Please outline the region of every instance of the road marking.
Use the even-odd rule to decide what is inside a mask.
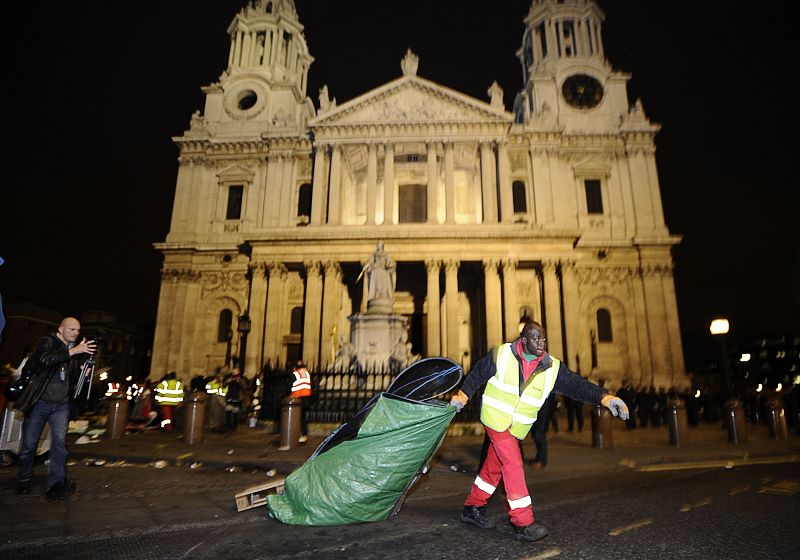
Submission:
[[[761,494],[773,494],[789,496],[794,495],[800,488],[800,483],[796,480],[781,480],[769,486],[763,486],[757,492]]]
[[[732,489],[729,493],[730,496],[734,496],[741,493],[748,491],[750,489],[750,485],[742,485],[744,486],[739,486]]]
[[[625,526],[616,528],[609,532],[609,536],[618,536],[626,532],[640,528],[649,525],[653,523],[653,519],[647,519]]]
[[[548,558],[552,558],[560,555],[561,552],[559,548],[554,548],[545,551],[537,555],[533,556],[523,559],[524,560],[543,560]]]
[[[738,460],[728,460],[702,461],[687,463],[672,463],[656,465],[647,465],[635,468],[640,472],[653,472],[683,470],[713,468],[731,468],[739,466],[744,466],[787,463],[794,462],[800,462],[800,455],[788,455],[786,456],[777,456],[757,458],[745,458]]]
[[[705,506],[711,504],[713,500],[709,496],[693,504],[684,504],[679,511],[683,512],[687,512],[693,509]]]

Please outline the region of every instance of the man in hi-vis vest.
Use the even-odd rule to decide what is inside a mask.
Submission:
[[[494,522],[485,515],[485,507],[502,478],[507,497],[509,514],[516,539],[533,542],[547,536],[548,530],[541,525],[535,524],[531,500],[525,479],[520,443],[528,434],[547,396],[553,391],[573,399],[595,405],[600,404],[610,409],[611,413],[624,419],[628,418],[628,409],[623,401],[568,369],[561,361],[545,353],[545,332],[537,322],[526,322],[519,338],[494,349],[474,365],[459,391],[449,402],[459,411],[480,387],[486,384],[482,394],[481,419],[490,440],[488,454],[467,498],[460,520],[485,529],[494,528]]]

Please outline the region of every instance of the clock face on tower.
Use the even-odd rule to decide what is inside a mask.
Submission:
[[[569,77],[563,82],[562,89],[562,93],[567,102],[574,107],[582,109],[588,109],[596,107],[603,98],[604,91],[602,86],[598,80],[588,75],[582,74],[576,74]]]

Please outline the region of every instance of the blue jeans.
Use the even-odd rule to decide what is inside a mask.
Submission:
[[[67,458],[66,437],[69,420],[70,408],[68,403],[60,404],[39,400],[24,421],[22,428],[22,440],[17,477],[17,482],[30,481],[32,477],[34,462],[39,440],[46,423],[49,424],[52,442],[49,454],[49,464],[46,488],[50,489],[53,485],[65,481],[66,477],[65,467]]]

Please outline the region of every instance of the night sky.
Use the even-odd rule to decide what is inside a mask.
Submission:
[[[2,17],[4,176],[0,211],[0,289],[5,302],[28,302],[74,315],[93,308],[114,311],[122,321],[152,326],[156,315],[161,258],[151,244],[163,240],[168,230],[177,171],[177,149],[171,139],[187,129],[191,113],[204,107],[200,87],[216,81],[227,64],[229,39],[225,30],[244,0],[142,1],[134,2],[95,1],[8,3]],[[684,239],[674,251],[679,311],[687,353],[706,336],[709,320],[719,313],[729,318],[736,339],[778,334],[800,334],[797,279],[800,202],[792,130],[798,122],[795,77],[782,69],[795,66],[790,13],[781,15],[772,3],[749,3],[745,11],[723,2],[678,3],[664,0],[601,0],[606,16],[604,39],[606,54],[613,67],[633,74],[629,87],[631,102],[640,96],[647,116],[664,126],[655,141],[668,229]],[[495,78],[504,90],[508,110],[523,82],[515,52],[520,46],[529,0],[507,0],[475,4],[453,0],[399,2],[296,0],[296,4],[314,62],[310,70],[308,91],[316,106],[318,90],[324,83],[340,104],[400,76],[400,59],[409,47],[421,57],[418,75],[486,101],[486,89]],[[397,10],[390,18],[383,14],[387,5]]]

